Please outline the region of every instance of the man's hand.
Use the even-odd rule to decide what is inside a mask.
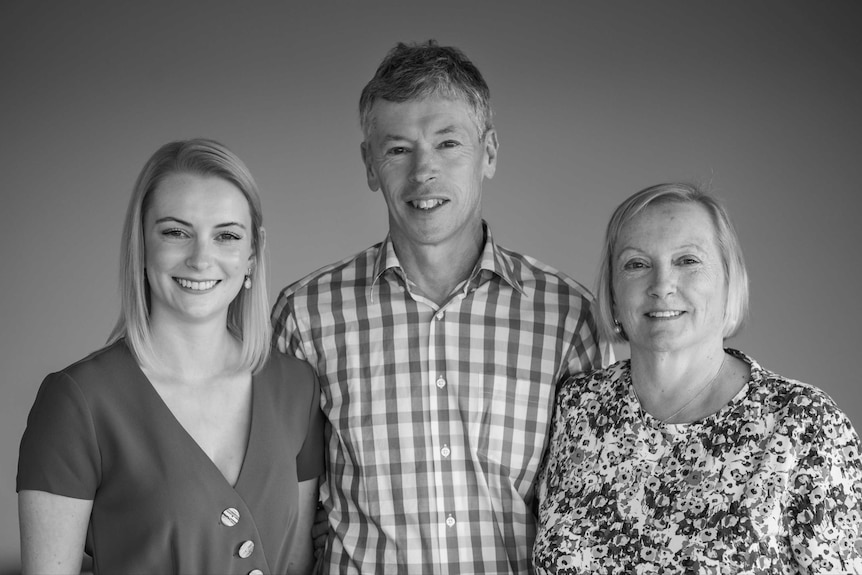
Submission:
[[[322,504],[318,502],[314,522],[311,530],[311,534],[313,541],[313,549],[315,561],[319,561],[324,551],[329,528],[328,521],[328,516]]]

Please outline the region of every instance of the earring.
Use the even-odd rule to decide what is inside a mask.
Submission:
[[[245,279],[243,285],[246,290],[251,289],[252,285],[251,274],[251,269],[249,269],[247,275],[246,273]]]
[[[623,329],[619,321],[618,320],[614,320],[614,332],[619,335],[622,335],[623,331]]]

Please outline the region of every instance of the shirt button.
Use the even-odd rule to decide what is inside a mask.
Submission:
[[[222,524],[226,526],[231,527],[237,524],[240,518],[240,515],[237,509],[230,507],[224,510],[221,514],[220,520]]]
[[[440,389],[441,389],[445,388],[446,384],[446,380],[441,376],[436,380],[436,386]]]
[[[263,571],[262,571],[259,569],[254,569],[247,574],[250,575],[263,575]]]
[[[450,528],[454,526],[456,522],[455,518],[450,514],[446,519],[445,522],[448,528],[449,526]]]
[[[441,450],[441,454],[444,458],[448,458],[450,456],[451,452],[450,448],[446,445],[444,444],[443,448]]]
[[[238,552],[239,557],[244,559],[250,557],[254,550],[255,545],[251,540],[247,540],[240,545]]]
[[[445,312],[443,311],[438,311],[435,316],[437,320],[441,320],[444,318],[445,314]]]

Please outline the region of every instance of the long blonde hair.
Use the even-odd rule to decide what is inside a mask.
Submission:
[[[266,268],[260,196],[256,183],[245,164],[224,145],[212,140],[199,138],[172,142],[162,146],[150,157],[137,178],[125,217],[120,256],[120,276],[121,310],[117,322],[108,339],[109,344],[124,337],[141,366],[157,368],[158,362],[153,346],[149,319],[150,289],[145,270],[145,250],[143,220],[152,193],[168,175],[180,173],[221,178],[235,185],[245,197],[248,202],[252,223],[251,230],[252,248],[255,264],[251,269],[252,289],[242,289],[228,308],[227,327],[242,343],[240,368],[258,372],[269,357],[271,331],[268,306]]]

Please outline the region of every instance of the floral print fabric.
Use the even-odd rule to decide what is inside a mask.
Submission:
[[[532,556],[538,574],[698,573],[770,574],[821,573],[862,573],[862,459],[859,439],[850,422],[827,395],[811,385],[791,380],[765,370],[739,351],[725,350],[751,365],[751,380],[722,410],[691,424],[663,424],[641,409],[632,389],[629,360],[568,380],[559,388],[550,445],[539,479],[539,529]]]

